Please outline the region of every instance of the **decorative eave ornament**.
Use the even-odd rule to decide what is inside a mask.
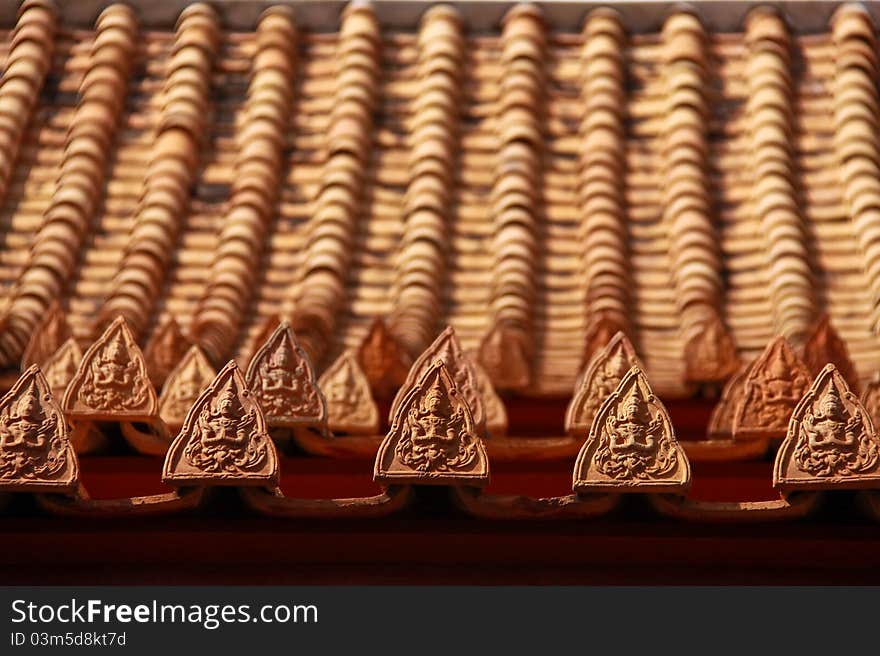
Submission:
[[[67,417],[75,419],[104,420],[126,419],[132,421],[146,421],[157,417],[158,399],[147,373],[144,357],[124,319],[119,315],[84,354],[78,370],[65,392],[62,406]]]
[[[734,375],[730,377],[723,387],[721,395],[711,414],[707,431],[707,438],[711,440],[733,440],[733,423],[736,410],[742,402],[745,390],[745,384],[751,365],[744,365]]]
[[[503,324],[497,324],[485,336],[481,342],[479,349],[479,361],[486,371],[496,388],[504,390],[520,390],[528,387],[531,380],[530,356],[528,346],[520,331],[511,329]]]
[[[370,330],[361,343],[358,350],[358,360],[376,396],[382,398],[391,397],[406,381],[410,360],[389,330],[381,317],[376,317],[370,327]]]
[[[792,411],[810,386],[811,376],[806,366],[797,356],[784,338],[780,336],[771,342],[751,367],[747,376],[742,401],[734,413],[733,434],[735,440],[764,439],[781,439],[785,436]]]
[[[623,326],[612,314],[606,311],[598,311],[591,319],[586,332],[584,350],[580,370],[585,370],[601,350],[603,350],[618,333],[625,333]]]
[[[736,347],[732,337],[722,322],[716,315],[707,321],[702,330],[691,338],[685,345],[684,351],[685,367],[685,380],[690,383],[716,383],[725,381],[738,370],[741,364],[737,355]]]
[[[418,358],[412,366],[403,385],[393,400],[388,420],[393,423],[404,398],[417,383],[424,378],[427,371],[434,368],[437,360],[443,361],[449,375],[453,378],[457,392],[465,401],[477,430],[482,435],[485,431],[485,415],[482,400],[478,390],[475,371],[470,361],[465,355],[453,328],[449,325]]]
[[[815,324],[811,333],[804,344],[803,359],[805,364],[813,376],[817,376],[829,362],[834,364],[852,392],[858,394],[860,388],[859,379],[845,343],[834,328],[828,314],[823,314]]]
[[[78,462],[70,441],[69,431],[60,406],[53,397],[48,383],[38,367],[32,364],[0,400],[0,492],[75,493],[78,487]]]
[[[65,391],[62,404],[63,411],[73,427],[72,440],[78,453],[86,453],[100,448],[107,442],[108,434],[99,428],[99,422],[117,422],[125,438],[133,448],[143,453],[161,455],[166,452],[170,440],[165,426],[158,414],[158,401],[155,389],[149,379],[144,358],[123,318],[119,315],[107,327],[103,333],[84,354],[76,373]]]
[[[270,426],[275,427],[314,426],[323,427],[326,423],[326,403],[317,382],[314,370],[307,354],[299,344],[288,323],[281,322],[270,337],[256,353],[250,363],[245,377],[247,384],[263,411]]]
[[[865,385],[861,395],[860,400],[867,411],[870,418],[875,427],[880,425],[880,372],[877,372],[873,378]]]
[[[690,485],[690,467],[687,457],[676,439],[668,413],[654,394],[645,376],[638,367],[632,367],[612,394],[605,399],[594,418],[589,435],[578,456],[573,474],[573,490],[578,493],[612,492],[616,493],[637,492],[664,492],[684,495]]]
[[[215,377],[216,372],[199,346],[192,346],[167,377],[159,397],[159,415],[168,426],[178,428],[182,425],[189,410],[201,394]]]
[[[240,370],[234,361],[230,361],[219,373],[190,409],[179,432],[167,453],[163,469],[163,481],[178,486],[190,485],[203,486],[237,486],[248,485],[275,486],[278,481],[278,461],[274,445],[267,432],[267,422],[254,394],[248,389]]]
[[[796,407],[789,423],[787,435],[778,452],[774,467],[774,486],[782,491],[880,487],[880,439],[876,434],[870,416],[855,394],[850,391],[844,378],[834,364],[828,364],[820,373]]]
[[[72,336],[61,345],[59,349],[44,362],[42,369],[44,375],[56,400],[63,399],[66,389],[78,370],[83,357],[82,352],[76,340]]]
[[[508,417],[504,403],[496,391],[489,375],[477,360],[473,352],[469,352],[464,355],[469,359],[474,371],[477,390],[483,405],[486,427],[490,436],[505,436],[508,428]]]
[[[345,351],[337,359],[321,376],[318,383],[326,401],[327,411],[327,422],[331,431],[342,433],[374,435],[379,431],[379,412],[371,392],[370,385],[353,352]]]
[[[55,353],[70,336],[71,333],[64,312],[57,301],[51,304],[38,327],[29,340],[22,355],[21,367],[22,371],[34,364],[43,367],[45,362]]]
[[[459,391],[444,361],[439,359],[430,366],[416,383],[408,388],[393,417],[390,430],[379,448],[375,463],[374,480],[382,484],[457,485],[481,487],[487,484],[489,479],[489,465],[485,450],[466,400]]]
[[[178,323],[173,317],[169,316],[156,329],[145,348],[144,355],[148,373],[152,382],[157,388],[161,388],[170,374],[189,350],[191,343],[183,334]]]
[[[601,350],[597,352],[582,374],[578,378],[576,390],[567,408],[565,419],[565,430],[567,434],[582,436],[589,432],[596,414],[604,400],[616,390],[624,376],[634,367],[643,368],[630,341],[622,332],[617,332]]]
[[[281,323],[281,319],[277,314],[273,314],[262,320],[252,338],[248,340],[247,347],[243,350],[244,354],[243,358],[238,360],[241,364],[242,368],[246,368],[247,364],[251,361],[258,351],[272,335]]]

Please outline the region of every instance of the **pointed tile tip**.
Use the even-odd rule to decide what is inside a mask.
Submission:
[[[479,392],[475,371],[469,360],[465,355],[460,343],[451,326],[447,326],[416,360],[410,368],[391,405],[389,416],[389,422],[393,421],[399,407],[406,395],[438,360],[442,362],[449,375],[454,381],[459,394],[464,398],[480,433],[485,432],[485,412],[482,398]]]
[[[847,387],[846,379],[830,364],[816,378],[792,413],[785,439],[779,449],[774,463],[773,486],[783,491],[805,490],[856,489],[880,486],[880,442],[869,414],[861,402]]]
[[[21,368],[23,369],[34,363],[42,365],[52,356],[70,335],[70,328],[61,306],[57,301],[53,301],[49,306],[33,332],[30,336],[21,355]],[[4,315],[4,320],[9,315]]]
[[[327,406],[327,422],[331,431],[340,433],[361,434],[374,434],[378,431],[379,421],[379,412],[371,393],[369,382],[352,351],[345,351],[337,359],[322,375],[318,384],[324,396]]]
[[[497,389],[504,390],[518,391],[528,388],[531,383],[530,347],[527,339],[522,332],[503,325],[495,325],[484,337],[479,346],[479,360]]]
[[[254,355],[248,366],[245,376],[247,384],[265,413],[270,425],[287,427],[304,426],[325,427],[327,418],[326,402],[320,390],[311,360],[303,348],[297,341],[291,328],[282,321],[272,334]]]
[[[711,440],[733,440],[733,427],[734,413],[741,402],[744,393],[745,383],[751,364],[742,366],[725,384],[720,396],[711,413],[707,430],[707,438]]]
[[[483,486],[490,479],[488,458],[467,404],[456,389],[455,382],[442,361],[435,361],[406,395],[392,420],[391,428],[380,446],[374,466],[374,481],[385,484],[452,485]]]
[[[62,412],[39,368],[33,364],[15,383],[0,402],[0,490],[11,492],[51,492],[72,493],[78,485],[78,462],[70,441],[67,425]]]
[[[168,451],[163,468],[163,481],[178,485],[272,485],[278,482],[278,461],[274,445],[268,434],[266,420],[258,403],[251,393],[234,360],[224,366],[207,388],[200,395],[187,414],[182,427]]]
[[[123,317],[118,315],[84,354],[76,373],[65,391],[62,407],[69,416],[84,418],[114,420],[124,419],[153,420],[157,414],[158,399],[154,388],[149,378],[144,357]]]
[[[767,439],[780,439],[785,436],[791,413],[810,386],[812,377],[807,367],[794,351],[784,337],[780,336],[771,341],[751,367],[746,378],[742,401],[734,413],[733,432],[734,440]]]
[[[616,390],[624,376],[634,367],[641,368],[640,362],[631,343],[623,332],[619,331],[603,348],[596,352],[577,380],[574,393],[566,410],[565,423],[566,433],[570,435],[581,435],[589,432],[595,415],[607,397]]]
[[[144,355],[150,377],[155,386],[161,388],[169,375],[192,345],[192,341],[184,335],[179,323],[172,315],[168,315],[161,322],[151,336],[144,350]]]
[[[175,368],[171,371],[166,380],[159,397],[158,408],[159,415],[167,426],[177,429],[182,425],[189,410],[210,382],[216,377],[216,373],[204,353],[199,346],[193,345],[187,352]]]
[[[703,329],[688,339],[684,348],[685,370],[685,381],[692,384],[715,383],[725,382],[741,365],[733,338],[719,317],[714,316],[703,324]]]
[[[661,492],[684,494],[690,483],[690,466],[685,453],[677,441],[668,412],[655,396],[639,367],[633,366],[623,378],[615,391],[603,402],[591,425],[589,436],[579,452],[573,475],[573,490],[578,493],[599,492],[613,493],[632,492]]]

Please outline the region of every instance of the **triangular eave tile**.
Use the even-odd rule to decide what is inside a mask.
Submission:
[[[78,370],[65,392],[62,406],[67,417],[103,420],[151,420],[156,417],[158,409],[158,398],[148,375],[143,355],[126,323],[122,317],[117,317],[84,354]],[[119,339],[124,347],[124,362],[110,363],[101,359],[107,357],[105,349],[111,347],[111,340]],[[116,381],[116,376],[107,368],[109,364],[122,370],[115,373],[127,376],[128,380]],[[118,340],[113,348],[118,349]]]
[[[327,424],[333,432],[375,435],[378,430],[380,418],[378,408],[372,396],[370,385],[353,352],[345,350],[324,372],[318,381],[327,405]]]
[[[409,388],[396,413],[389,431],[379,448],[374,467],[374,481],[385,485],[396,484],[485,486],[489,480],[489,461],[481,438],[477,431],[467,403],[456,388],[455,383],[444,363],[438,359],[416,384]],[[436,386],[441,399],[451,407],[452,417],[444,417],[448,425],[446,435],[452,430],[455,434],[455,451],[451,453],[435,444],[420,448],[412,443],[412,439],[406,439],[406,431],[436,430],[436,427],[426,429],[419,416],[431,411],[416,405],[420,400],[425,404],[431,397],[431,390]],[[433,422],[437,419],[435,415],[429,415]]]
[[[257,351],[248,366],[245,380],[261,407],[270,426],[309,426],[325,424],[327,415],[326,402],[318,384],[314,368],[308,355],[298,342],[288,322],[284,321],[279,324],[269,338]],[[274,363],[275,354],[282,350],[292,359],[290,363]],[[294,397],[304,395],[306,399],[293,402]],[[272,381],[273,376],[281,380]]]
[[[78,488],[79,462],[70,441],[69,431],[61,407],[54,398],[45,377],[36,365],[31,365],[0,401],[0,491],[10,492],[57,493],[72,493]],[[46,417],[36,425],[33,417],[22,417],[15,406],[27,392],[36,392],[29,397],[30,402],[36,402],[41,416]]]
[[[783,491],[874,488],[880,487],[880,441],[868,413],[856,395],[849,390],[845,379],[833,364],[829,364],[821,371],[792,414],[786,437],[779,449],[774,464],[773,479],[774,487]],[[829,408],[816,409],[816,404],[829,403]],[[822,429],[816,424],[830,425],[830,428]],[[829,430],[844,434],[828,434]],[[840,416],[827,417],[832,412]]]
[[[192,406],[166,455],[162,478],[163,482],[179,486],[189,485],[206,486],[276,486],[279,478],[277,453],[267,430],[266,420],[254,396],[248,389],[243,376],[234,361],[230,361],[217,375]],[[223,417],[224,403],[214,404],[227,398],[241,409],[238,417]],[[232,436],[228,435],[231,422],[237,422]]]
[[[578,493],[662,493],[685,494],[690,484],[690,464],[684,451],[676,439],[670,418],[664,406],[654,394],[645,376],[638,367],[633,367],[624,377],[616,390],[605,400],[594,418],[589,435],[578,455],[573,474],[573,490]],[[644,441],[618,447],[609,432],[617,431],[616,424],[626,422],[637,425],[647,436]],[[642,418],[622,417],[616,415],[617,409],[626,403],[626,399],[633,395],[644,405],[647,416]],[[631,432],[624,435],[629,442],[633,439]],[[650,417],[648,426],[642,425]]]

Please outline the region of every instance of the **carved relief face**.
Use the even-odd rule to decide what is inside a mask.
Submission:
[[[306,354],[299,345],[286,322],[279,325],[267,342],[258,351],[249,365],[246,378],[249,387],[255,394],[271,425],[317,424],[324,423],[326,416],[325,400],[317,384],[312,366]]]
[[[687,342],[685,346],[685,377],[689,382],[700,383],[724,381],[734,372],[738,369],[740,365],[733,340],[719,318],[715,316],[706,323],[701,331]]]
[[[212,484],[255,484],[259,481],[275,481],[277,477],[277,457],[271,440],[266,431],[266,421],[235,363],[230,362],[199,397],[188,413],[180,432],[169,450],[164,467],[163,480],[180,483],[193,482]]]
[[[403,482],[426,483],[448,481],[467,481],[471,484],[482,484],[488,481],[488,463],[482,443],[474,428],[474,423],[467,405],[457,392],[454,381],[442,360],[438,360],[408,392],[400,405],[389,432],[379,450],[374,478],[380,482]]]
[[[433,365],[438,359],[444,363],[459,393],[468,405],[476,424],[481,432],[485,425],[485,417],[482,399],[479,393],[476,381],[476,375],[470,362],[464,353],[452,327],[447,327],[416,361],[411,368],[404,385],[398,392],[391,407],[390,420],[392,420],[407,391],[415,385]]]
[[[803,410],[803,417],[799,419],[800,436],[795,451],[795,460],[801,470],[819,476],[830,476],[835,474],[864,471],[875,467],[878,459],[877,446],[866,431],[862,415],[864,411],[853,404],[848,408],[841,397],[842,392],[833,377],[828,377],[826,384]]]
[[[451,404],[438,376],[421,399],[410,407],[406,418],[403,438],[398,444],[396,452],[401,462],[418,471],[449,471],[468,466],[476,457],[475,441],[467,434],[463,413],[460,407],[456,408]]]
[[[82,360],[82,353],[75,339],[70,337],[43,365],[43,373],[56,399],[61,399],[68,385],[76,373]]]
[[[653,395],[647,394],[638,384],[638,380],[634,378],[620,390],[625,396],[614,411],[608,414],[604,426],[599,429],[599,447],[594,458],[594,463],[599,471],[611,477],[620,479],[643,478],[666,474],[677,465],[677,455],[669,443],[671,437],[659,409],[650,410]]]
[[[774,468],[774,486],[785,488],[800,487],[813,488],[825,486],[833,483],[833,487],[857,487],[877,478],[880,465],[880,444],[866,410],[848,388],[844,379],[835,366],[829,364],[820,373],[793,413],[786,438],[779,450]]]
[[[65,411],[74,415],[106,416],[151,417],[155,415],[157,407],[157,399],[154,388],[148,378],[143,357],[123,319],[119,317],[111,323],[104,333],[87,351],[76,374],[65,392],[64,405]]]
[[[178,365],[168,376],[159,399],[159,413],[162,419],[170,426],[177,426],[181,425],[188,411],[199,396],[210,383],[215,374],[204,354],[198,346],[193,346],[184,356]]]
[[[680,492],[689,485],[690,473],[687,459],[677,442],[666,410],[655,397],[639,367],[633,367],[623,378],[617,388],[603,403],[593,422],[589,436],[579,454],[574,473],[574,490],[580,492],[601,490],[621,492],[643,488]]]
[[[33,365],[18,381],[0,402],[0,489],[70,488],[76,484],[77,464],[70,444],[66,425],[59,406],[53,399],[47,382],[37,368]]]
[[[746,378],[743,400],[735,412],[734,423],[734,438],[739,439],[764,436],[781,437],[787,428],[792,411],[810,386],[810,375],[803,363],[790,348],[784,338],[780,337],[773,341],[753,365]]]
[[[617,333],[608,343],[605,348],[598,352],[579,379],[579,383],[566,414],[566,431],[570,434],[579,434],[589,432],[594,416],[606,398],[613,393],[626,373],[634,366],[642,367],[630,342],[623,333]]]
[[[115,406],[128,407],[137,407],[142,401],[145,394],[144,385],[145,381],[136,381],[138,374],[137,365],[129,356],[122,336],[117,332],[111,338],[108,344],[99,350],[90,361],[89,366],[92,376],[84,383],[82,395],[89,404],[98,409],[110,409]],[[128,394],[130,386],[135,394],[130,399]]]
[[[332,430],[343,432],[365,433],[374,434],[378,427],[378,410],[372,397],[368,382],[364,373],[360,368],[354,355],[346,351],[325,371],[319,382],[319,387],[323,391],[327,404],[328,424]]]

